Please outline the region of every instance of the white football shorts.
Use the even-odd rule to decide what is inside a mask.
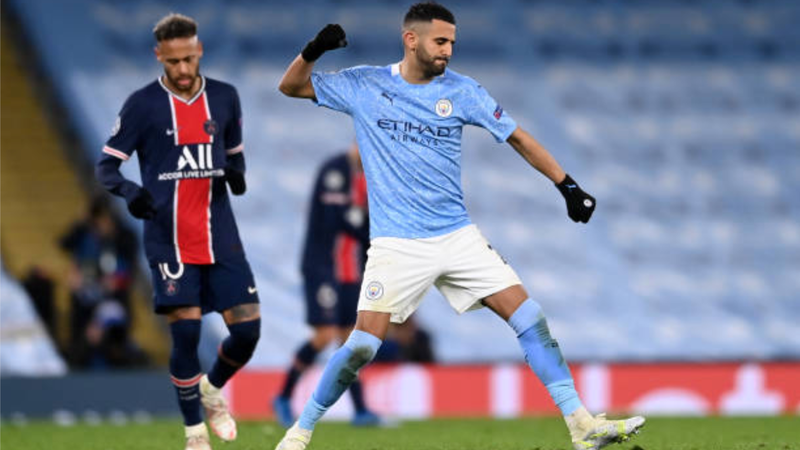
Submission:
[[[490,245],[474,224],[438,237],[413,239],[382,237],[373,239],[370,246],[357,310],[391,313],[391,322],[402,323],[417,309],[430,286],[434,284],[458,313],[483,307],[481,300],[508,287],[522,283],[516,273]]]

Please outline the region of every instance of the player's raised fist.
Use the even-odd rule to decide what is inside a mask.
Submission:
[[[341,26],[337,24],[329,24],[319,31],[315,38],[307,43],[301,54],[304,60],[308,62],[316,61],[324,52],[347,46],[347,42],[345,32]]]
[[[567,174],[564,180],[555,185],[564,197],[566,202],[569,217],[575,222],[588,223],[596,206],[596,202],[595,198],[583,191],[573,179]]]
[[[156,211],[153,198],[149,192],[143,188],[140,188],[132,198],[128,201],[127,205],[130,212],[134,217],[141,219],[149,220],[155,218]]]

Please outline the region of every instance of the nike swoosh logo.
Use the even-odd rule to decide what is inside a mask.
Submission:
[[[177,130],[175,129],[168,129],[166,130],[166,134],[167,136],[171,136],[175,134],[176,131],[180,130],[180,126]]]
[[[570,185],[566,185],[567,188],[572,189],[576,188],[578,186],[574,184]]]
[[[248,287],[248,289],[247,289],[249,294],[255,294],[257,292],[257,288],[255,287]]]

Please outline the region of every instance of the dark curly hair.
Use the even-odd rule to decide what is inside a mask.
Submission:
[[[187,38],[197,36],[197,24],[191,17],[176,13],[170,13],[157,22],[153,30],[153,33],[156,40],[158,42],[179,38]]]
[[[404,18],[403,25],[406,26],[414,22],[430,22],[435,19],[444,21],[449,23],[455,25],[455,17],[446,7],[434,2],[416,3],[410,7]]]

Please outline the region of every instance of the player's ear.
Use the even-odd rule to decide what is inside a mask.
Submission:
[[[202,40],[201,42],[198,38],[198,57],[202,57],[203,55],[203,47]]]
[[[157,60],[163,63],[163,60],[159,47],[158,43],[156,46],[154,46],[153,50]]]
[[[412,51],[416,50],[417,43],[417,39],[418,39],[417,35],[413,30],[409,29],[405,29],[402,36],[405,47]]]

